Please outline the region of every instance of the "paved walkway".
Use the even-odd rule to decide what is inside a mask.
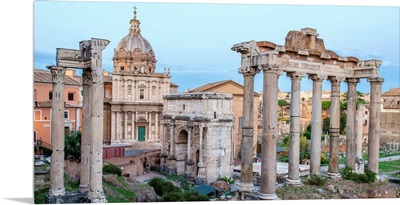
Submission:
[[[134,179],[141,182],[147,182],[153,178],[156,177],[164,178],[166,177],[162,175],[151,171],[149,171],[149,172],[143,175],[138,176],[134,178],[132,179]]]

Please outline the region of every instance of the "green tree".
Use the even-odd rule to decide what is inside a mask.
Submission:
[[[306,139],[306,137],[301,137],[300,140],[300,161],[302,161],[304,159],[310,159],[310,145],[309,140]]]
[[[81,133],[79,130],[65,137],[65,146],[64,144],[65,159],[80,159],[81,151]]]
[[[325,110],[330,109],[330,107],[331,101],[322,101],[322,109]]]
[[[305,138],[309,140],[311,139],[311,124],[309,124],[306,129],[304,133],[303,132],[303,136],[307,137]]]
[[[345,134],[345,130],[346,126],[347,117],[345,112],[341,112],[340,115],[340,134]],[[323,119],[322,128],[323,133],[329,133],[330,131],[330,117],[327,117]]]
[[[278,100],[278,105],[280,106],[281,110],[281,119],[283,116],[283,108],[284,106],[288,106],[291,104],[284,100]]]
[[[323,119],[323,123],[322,127],[323,133],[329,133],[330,123],[330,117],[327,117]]]

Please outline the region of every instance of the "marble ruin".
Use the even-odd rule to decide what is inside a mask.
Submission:
[[[110,42],[108,40],[93,38],[89,40],[79,42],[80,50],[57,48],[57,66],[48,66],[52,73],[53,91],[51,126],[51,146],[52,152],[51,156],[50,179],[50,188],[49,193],[46,197],[46,203],[76,203],[80,202],[103,203],[107,202],[102,186],[102,152],[103,130],[103,108],[104,88],[103,81],[102,52]],[[75,68],[83,70],[83,110],[81,152],[81,172],[79,194],[66,193],[64,186],[64,127],[63,123],[64,119],[64,80],[63,82],[66,68]]]
[[[161,119],[163,125],[164,133],[162,138],[161,165],[164,169],[173,174],[184,175],[188,178],[196,180],[199,183],[210,183],[217,180],[221,177],[231,177],[233,168],[233,160],[231,152],[231,146],[234,120],[232,110],[232,94],[204,92],[193,93],[175,94],[164,95],[164,107]]]
[[[355,169],[356,157],[356,127],[355,123],[356,111],[356,85],[361,78],[366,78],[370,85],[371,92],[368,139],[368,168],[378,174],[381,90],[383,79],[379,75],[379,67],[383,62],[379,60],[360,60],[355,57],[343,57],[330,50],[325,49],[324,41],[318,37],[317,30],[312,28],[304,28],[299,31],[289,31],[285,39],[285,46],[266,41],[252,41],[244,42],[233,45],[232,50],[241,54],[241,66],[238,72],[244,76],[244,109],[248,109],[243,117],[243,144],[241,178],[239,189],[242,193],[254,191],[252,172],[252,146],[249,146],[245,136],[250,135],[253,127],[250,121],[253,114],[252,103],[254,88],[254,76],[263,70],[263,107],[262,160],[261,189],[258,195],[259,199],[277,199],[276,190],[276,140],[278,136],[278,78],[285,71],[292,81],[290,113],[291,125],[290,130],[289,173],[287,184],[296,185],[302,184],[299,178],[299,115],[300,83],[302,78],[306,76],[313,81],[313,105],[321,105],[322,87],[322,80],[329,80],[331,84],[331,107],[329,164],[328,175],[333,178],[340,178],[338,162],[339,158],[339,150],[340,84],[344,80],[348,86],[348,92],[346,149],[346,165]],[[321,132],[321,106],[312,106],[312,120],[310,174],[320,174]]]

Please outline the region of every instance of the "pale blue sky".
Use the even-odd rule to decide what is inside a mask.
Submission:
[[[289,30],[299,30],[305,27],[317,28],[320,38],[324,39],[326,48],[334,51],[341,56],[355,56],[362,60],[373,59],[379,59],[385,61],[381,67],[381,75],[385,80],[383,87],[383,91],[396,87],[400,87],[399,54],[399,7],[336,6],[310,6],[229,4],[155,3],[101,2],[74,2],[36,1],[34,5],[34,66],[39,69],[55,63],[55,54],[58,47],[78,49],[78,42],[93,37],[108,39],[111,43],[104,51],[103,66],[105,70],[112,71],[112,58],[115,47],[122,38],[128,34],[129,22],[133,15],[133,6],[137,6],[137,17],[141,22],[141,34],[151,43],[157,59],[156,72],[163,72],[164,67],[171,68],[171,81],[179,85],[179,91],[183,91],[187,88],[191,89],[212,82],[230,79],[242,84],[244,78],[236,71],[240,64],[240,55],[230,49],[234,43],[251,40],[261,41],[266,40],[283,46],[285,36]],[[279,88],[283,91],[290,91],[290,79],[283,74],[279,80]],[[256,75],[255,84],[255,90],[259,93],[262,89],[262,73]],[[304,77],[301,90],[312,90],[312,82]],[[357,89],[362,92],[369,92],[369,84],[363,79]],[[324,81],[323,86],[324,91],[331,89],[329,81]],[[347,90],[347,85],[342,82],[341,91]]]

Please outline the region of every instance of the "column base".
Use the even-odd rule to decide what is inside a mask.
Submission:
[[[285,181],[285,182],[287,185],[296,186],[300,186],[304,184],[299,180],[301,179],[291,179],[287,178]]]
[[[262,200],[279,200],[278,196],[274,193],[275,194],[267,194],[259,193],[258,197]]]
[[[78,191],[78,192],[82,193],[86,193],[86,195],[89,191],[89,186],[81,186],[80,184]]]
[[[59,190],[49,190],[49,196],[54,197],[60,196],[64,196],[66,193],[65,188],[63,188]]]
[[[252,183],[248,183],[240,182],[238,186],[238,190],[241,192],[251,192],[255,190],[254,184]]]
[[[95,193],[93,192],[88,194],[88,199],[90,202],[91,203],[107,203],[107,200],[105,196],[103,191],[99,192],[101,193]],[[94,195],[96,196],[93,196]]]
[[[328,172],[327,174],[329,178],[336,179],[340,179],[341,177],[340,173],[332,173]]]

